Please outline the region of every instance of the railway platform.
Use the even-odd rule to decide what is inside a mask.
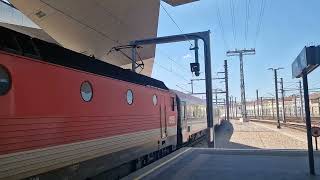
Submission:
[[[296,149],[307,150],[307,143],[306,132],[299,129],[294,129],[290,127],[284,126],[278,130],[275,124],[265,123],[260,121],[256,122],[251,121],[242,123],[237,120],[233,120],[224,122],[221,126],[216,129],[216,148],[233,149]],[[201,142],[197,144],[196,143],[195,147],[207,147],[207,142]]]
[[[220,149],[198,148],[183,148],[156,162],[131,174],[123,179],[126,180],[132,179],[137,180],[155,180],[173,180],[180,179],[187,180],[191,179],[194,180],[207,179],[230,180],[240,179],[251,180],[260,180],[265,179],[280,180],[311,180],[320,179],[320,153],[315,151],[315,158],[316,176],[309,175],[309,171],[307,157],[307,152],[302,150],[273,150],[251,149]]]
[[[216,129],[216,149],[208,149],[205,141],[199,143],[192,148],[183,148],[153,163],[146,167],[135,172],[124,179],[148,179],[163,179],[167,180],[174,179],[208,179],[229,180],[242,179],[251,180],[270,179],[275,180],[279,179],[284,180],[297,180],[320,179],[320,152],[314,150],[315,160],[315,164],[317,176],[310,176],[309,172],[307,148],[306,136],[304,131],[299,130],[286,127],[279,129],[273,124],[258,122],[246,122],[242,123],[236,120],[232,120],[224,123]]]

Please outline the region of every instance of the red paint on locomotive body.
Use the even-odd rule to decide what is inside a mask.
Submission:
[[[0,97],[0,155],[66,144],[102,138],[155,129],[159,129],[166,124],[168,128],[176,127],[177,116],[176,111],[172,111],[171,106],[171,98],[176,96],[168,91],[127,82],[76,70],[0,51],[0,64],[6,67],[10,72],[12,79],[12,86],[8,94]],[[93,88],[93,97],[91,101],[86,102],[81,98],[80,87],[84,81],[89,81]],[[127,104],[126,94],[129,89],[133,91],[133,105]],[[157,95],[159,102],[155,105],[153,104],[153,95]],[[161,129],[158,136],[155,141],[161,139]],[[170,134],[167,136],[172,136],[177,134]],[[160,115],[160,111],[164,112]]]

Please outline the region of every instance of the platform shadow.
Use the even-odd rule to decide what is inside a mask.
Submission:
[[[230,141],[232,136],[234,132],[234,128],[232,123],[229,121],[223,121],[221,125],[220,126],[216,128],[216,148],[235,149],[261,149],[256,147],[255,147],[242,144],[233,142]]]

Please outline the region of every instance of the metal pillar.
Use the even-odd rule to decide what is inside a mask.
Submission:
[[[318,98],[318,118],[320,115],[320,98]]]
[[[257,106],[257,116],[259,117],[260,116],[259,113],[260,115],[259,110],[259,97],[258,88],[256,91],[257,104],[256,102]]]
[[[203,41],[204,45],[204,52],[205,70],[205,74],[206,94],[206,98],[207,120],[207,133],[208,147],[214,147],[214,141],[215,135],[213,125],[213,111],[212,90],[212,75],[211,68],[210,35],[210,31],[206,31],[204,32],[200,32],[187,34],[183,34],[170,36],[152,38],[150,39],[138,40],[130,42],[130,45],[141,45],[156,44],[160,44],[178,42],[192,40],[196,40],[200,39]],[[133,56],[132,59],[136,59]]]
[[[232,98],[230,95],[229,100],[229,112],[230,114],[229,115],[231,119],[232,117]]]
[[[304,72],[302,76],[303,80],[303,85],[304,97],[305,103],[304,101],[305,107],[306,122],[307,134],[308,148],[309,162],[310,174],[315,175],[314,161],[313,148],[311,130],[311,120],[310,113],[309,98],[308,83],[307,74]],[[301,81],[300,84],[301,86]]]
[[[240,58],[240,81],[241,97],[241,114],[244,121],[247,119],[246,103],[245,90],[244,76],[243,67],[243,55],[241,52],[239,56]]]
[[[298,117],[297,108],[297,99],[295,94],[294,97],[294,109],[295,117]]]
[[[272,103],[272,117],[274,120],[274,99],[271,99]]]
[[[285,107],[285,101],[284,97],[285,99],[284,93],[284,89],[283,78],[280,78],[281,88],[282,103],[282,119],[284,123],[286,122],[286,118]]]
[[[253,109],[255,120],[257,118],[256,113],[256,105],[255,104],[257,103],[253,102],[253,106],[254,110]]]
[[[226,118],[229,122],[230,115],[229,106],[230,106],[229,101],[229,95],[228,80],[228,67],[227,60],[224,60],[225,77],[225,83],[226,99]]]
[[[224,105],[223,103],[224,107],[224,109],[225,119],[227,115],[226,106],[226,100],[224,98],[223,101]]]
[[[238,109],[237,104],[237,98],[235,96],[235,117],[237,118]]]
[[[300,100],[300,110],[301,120],[304,121],[305,121],[304,117],[303,104],[302,88],[301,82],[300,80],[299,82],[299,86]]]
[[[261,111],[261,117],[262,119],[264,115],[263,110],[263,99],[264,98],[260,97]]]
[[[234,110],[235,112],[234,107],[234,100],[232,95],[231,98],[231,110],[232,118],[236,117],[234,115]]]
[[[207,31],[204,36],[204,39],[202,39],[204,43],[205,59],[205,64],[206,90],[206,95],[207,111],[208,137],[208,147],[210,147],[214,148],[215,146],[215,134],[213,124],[213,113],[212,94],[212,83],[211,60],[210,38],[209,31]],[[209,113],[208,111],[209,109]]]
[[[279,128],[281,128],[279,114],[279,104],[278,99],[279,101],[278,96],[278,89],[277,74],[277,69],[273,69],[274,71],[275,88],[276,104],[276,111],[277,121],[278,123],[277,128],[281,129]]]
[[[190,82],[191,86],[191,92],[193,95],[194,91],[193,84],[193,79],[191,79],[191,84]]]

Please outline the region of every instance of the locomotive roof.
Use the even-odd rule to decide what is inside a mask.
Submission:
[[[189,94],[184,93],[176,90],[169,90],[175,93],[181,100],[182,101],[184,101],[190,104],[193,104],[206,105],[206,101],[200,98],[193,96]]]
[[[151,78],[147,76],[136,73],[102,61],[95,58],[84,55],[62,47],[56,44],[51,43],[35,38],[26,35],[0,26],[0,50],[6,51],[20,55],[26,56],[42,61],[59,65],[79,70],[96,74],[116,79],[146,86],[150,86],[155,87],[162,89],[168,90],[165,84],[161,81]]]

